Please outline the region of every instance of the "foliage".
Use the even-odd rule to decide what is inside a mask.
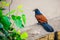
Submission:
[[[19,28],[24,28],[24,24],[26,24],[26,15],[25,14],[22,14],[22,17],[21,16],[14,15],[15,12],[16,12],[16,10],[12,10],[5,15],[3,15],[3,9],[2,8],[0,8],[0,30],[1,32],[4,33],[7,38],[11,40],[23,40],[23,39],[26,39],[28,37],[28,34],[25,32],[21,34],[20,31],[17,31],[14,28],[10,27],[11,26],[12,22],[10,21],[12,19],[14,21],[14,24],[16,24],[17,27],[19,27]],[[5,5],[8,6],[9,4],[6,4],[5,2],[2,2],[2,4],[4,4],[3,6],[5,6]],[[22,8],[22,6],[21,7],[20,6],[18,8],[21,8],[18,11],[20,10],[21,13],[23,13],[23,11],[20,10]],[[13,31],[11,33],[9,31]],[[7,16],[10,15],[11,17]],[[3,24],[1,25],[1,24]],[[1,30],[2,30],[2,31]],[[7,36],[6,35],[7,35]],[[11,38],[10,38],[11,37]]]

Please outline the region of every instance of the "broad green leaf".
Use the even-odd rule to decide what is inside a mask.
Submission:
[[[21,28],[25,27],[22,25],[22,20],[17,19],[14,21],[17,27]]]
[[[7,16],[3,16],[1,20],[1,22],[6,30],[8,30],[9,29],[11,24],[10,20]]]
[[[28,34],[29,33],[25,32],[21,34],[21,38],[23,39],[27,39],[28,38]]]
[[[17,27],[22,28],[24,27],[22,23],[21,17],[19,16],[12,16],[12,20],[13,19],[15,24],[16,24]]]
[[[26,23],[26,15],[24,14],[22,14],[22,19],[24,23],[25,25]]]

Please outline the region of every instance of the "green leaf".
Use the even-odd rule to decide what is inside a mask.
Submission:
[[[0,17],[2,17],[2,10],[0,10]]]
[[[6,14],[6,15],[11,14],[11,15],[15,13],[17,11],[15,10],[11,10],[11,11]]]
[[[3,28],[3,26],[0,22],[0,28]]]
[[[22,14],[22,19],[24,23],[25,25],[26,23],[26,15],[24,14]]]
[[[20,36],[16,36],[16,38],[14,39],[18,40],[22,40]]]
[[[2,6],[7,6],[7,7],[11,4],[9,3],[8,3],[5,1],[0,2],[2,3]]]
[[[1,20],[1,22],[6,30],[8,30],[9,29],[11,24],[10,20],[7,16],[3,16]]]
[[[23,7],[23,5],[20,5],[17,7],[18,11],[19,11],[23,13],[24,12]]]
[[[24,27],[22,23],[21,17],[19,16],[12,16],[12,20],[13,19],[15,24],[16,24],[17,27],[22,28]]]
[[[25,27],[22,25],[22,20],[17,19],[14,21],[17,27],[21,28]]]
[[[10,4],[11,3],[6,3],[5,7],[6,5],[8,7]]]
[[[19,29],[17,32],[17,33],[19,36],[21,32],[20,31]]]
[[[23,8],[23,7],[24,6],[20,5],[16,8],[20,9]]]
[[[25,32],[21,34],[21,38],[23,39],[27,39],[28,38],[28,34],[29,33]]]
[[[14,21],[15,19],[17,18],[13,15],[11,16]]]
[[[14,28],[13,31],[14,32],[16,33],[16,30]]]
[[[17,19],[21,20],[21,17],[20,16],[16,16]]]

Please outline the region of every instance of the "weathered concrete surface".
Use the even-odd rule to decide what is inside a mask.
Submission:
[[[50,32],[46,32],[41,25],[37,25],[37,23],[35,24],[25,28],[21,29],[22,33],[24,31],[28,32],[29,36],[27,40],[34,40],[41,37],[46,36],[46,35],[52,33]],[[60,31],[60,18],[57,17],[57,18],[50,19],[48,22],[54,29],[56,31]]]

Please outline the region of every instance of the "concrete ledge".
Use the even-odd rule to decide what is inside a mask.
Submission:
[[[37,25],[37,22],[36,24],[26,27],[22,29],[21,28],[21,32],[22,32],[26,31],[29,35],[28,39],[26,40],[35,40],[35,39],[43,37],[51,33],[52,32],[46,32],[41,25]],[[55,31],[60,31],[60,18],[55,18],[48,21],[48,23],[53,27]]]

